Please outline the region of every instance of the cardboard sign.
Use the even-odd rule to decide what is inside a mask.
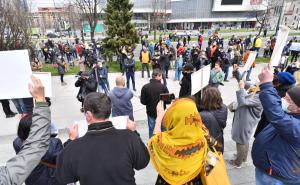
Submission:
[[[272,54],[270,62],[271,64],[271,66],[273,66],[277,67],[280,63],[283,49],[286,44],[288,37],[290,29],[288,27],[284,26],[280,26],[280,28],[278,32],[278,34],[276,38],[276,42],[275,47]]]
[[[193,73],[191,77],[191,85],[192,89],[191,91],[191,95],[194,95],[204,88],[206,86],[209,84],[210,77],[210,73],[211,69],[210,65],[208,65]]]
[[[245,65],[244,66],[241,70],[241,72],[244,72],[249,70],[253,64],[256,58],[257,54],[257,52],[255,51],[251,51],[249,54],[249,56],[247,60]]]
[[[1,88],[0,95],[0,99],[9,99],[22,98],[31,97],[31,94],[29,93],[28,84],[31,83],[31,77],[32,73],[31,68],[28,51],[26,50],[12,50],[10,51],[0,51],[0,61],[1,65],[0,72],[0,84]],[[45,88],[45,97],[52,97],[52,93],[51,74],[49,73],[35,73],[35,77],[36,76],[41,79],[42,83]]]

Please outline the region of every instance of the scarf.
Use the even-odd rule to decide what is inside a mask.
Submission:
[[[192,180],[200,174],[207,152],[207,143],[205,138],[208,134],[208,132],[204,125],[198,112],[194,101],[187,98],[183,98],[174,102],[171,107],[167,111],[163,119],[163,124],[167,131],[155,135],[148,141],[148,148],[153,165],[162,178],[171,185],[178,184],[184,184]]]

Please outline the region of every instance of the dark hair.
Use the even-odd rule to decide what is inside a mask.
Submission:
[[[202,95],[202,96],[200,104],[200,109],[203,110],[214,110],[219,109],[223,106],[223,102],[220,91],[217,88],[208,86],[208,87],[203,90]]]
[[[161,76],[162,74],[162,70],[158,69],[154,69],[152,74],[152,78],[156,78],[157,76]]]
[[[28,137],[30,132],[30,128],[32,124],[32,115],[30,114],[28,115],[27,115],[21,118],[21,120],[19,122],[17,133],[18,137],[23,141],[25,141]]]
[[[83,104],[84,110],[84,112],[90,111],[94,116],[95,118],[102,119],[108,119],[111,113],[111,102],[110,98],[106,95],[102,93],[94,92],[92,92],[87,95],[84,101],[84,106]]]

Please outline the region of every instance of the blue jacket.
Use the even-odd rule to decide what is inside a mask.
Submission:
[[[132,97],[133,99],[133,95],[132,91],[126,88],[122,88],[116,87],[111,91],[110,92],[109,97],[110,97],[112,104],[112,117],[123,116],[130,116],[128,117],[132,120],[134,120],[133,115],[133,107],[131,101]]]
[[[261,85],[260,99],[267,118],[270,123],[266,128],[258,134],[253,144],[252,153],[253,165],[285,183],[300,183],[300,114],[294,115],[288,114],[283,111],[281,107],[281,100],[272,84],[273,83],[266,83]]]

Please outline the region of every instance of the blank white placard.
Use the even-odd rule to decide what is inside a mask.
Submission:
[[[29,57],[28,52],[27,50],[13,50],[11,51],[0,51],[0,61],[1,65],[0,72],[0,84],[1,88],[0,95],[0,99],[9,99],[20,98],[31,97],[31,96],[28,89],[28,84],[31,80],[30,81],[30,76],[32,73],[30,65]]]
[[[273,66],[277,67],[280,63],[283,49],[286,44],[288,37],[290,29],[288,27],[284,26],[280,26],[280,28],[278,32],[278,34],[276,38],[276,43],[270,60],[271,66]]]
[[[195,72],[191,75],[191,95],[194,95],[204,88],[206,86],[209,84],[210,77],[210,73],[211,69],[210,65],[208,65]]]

